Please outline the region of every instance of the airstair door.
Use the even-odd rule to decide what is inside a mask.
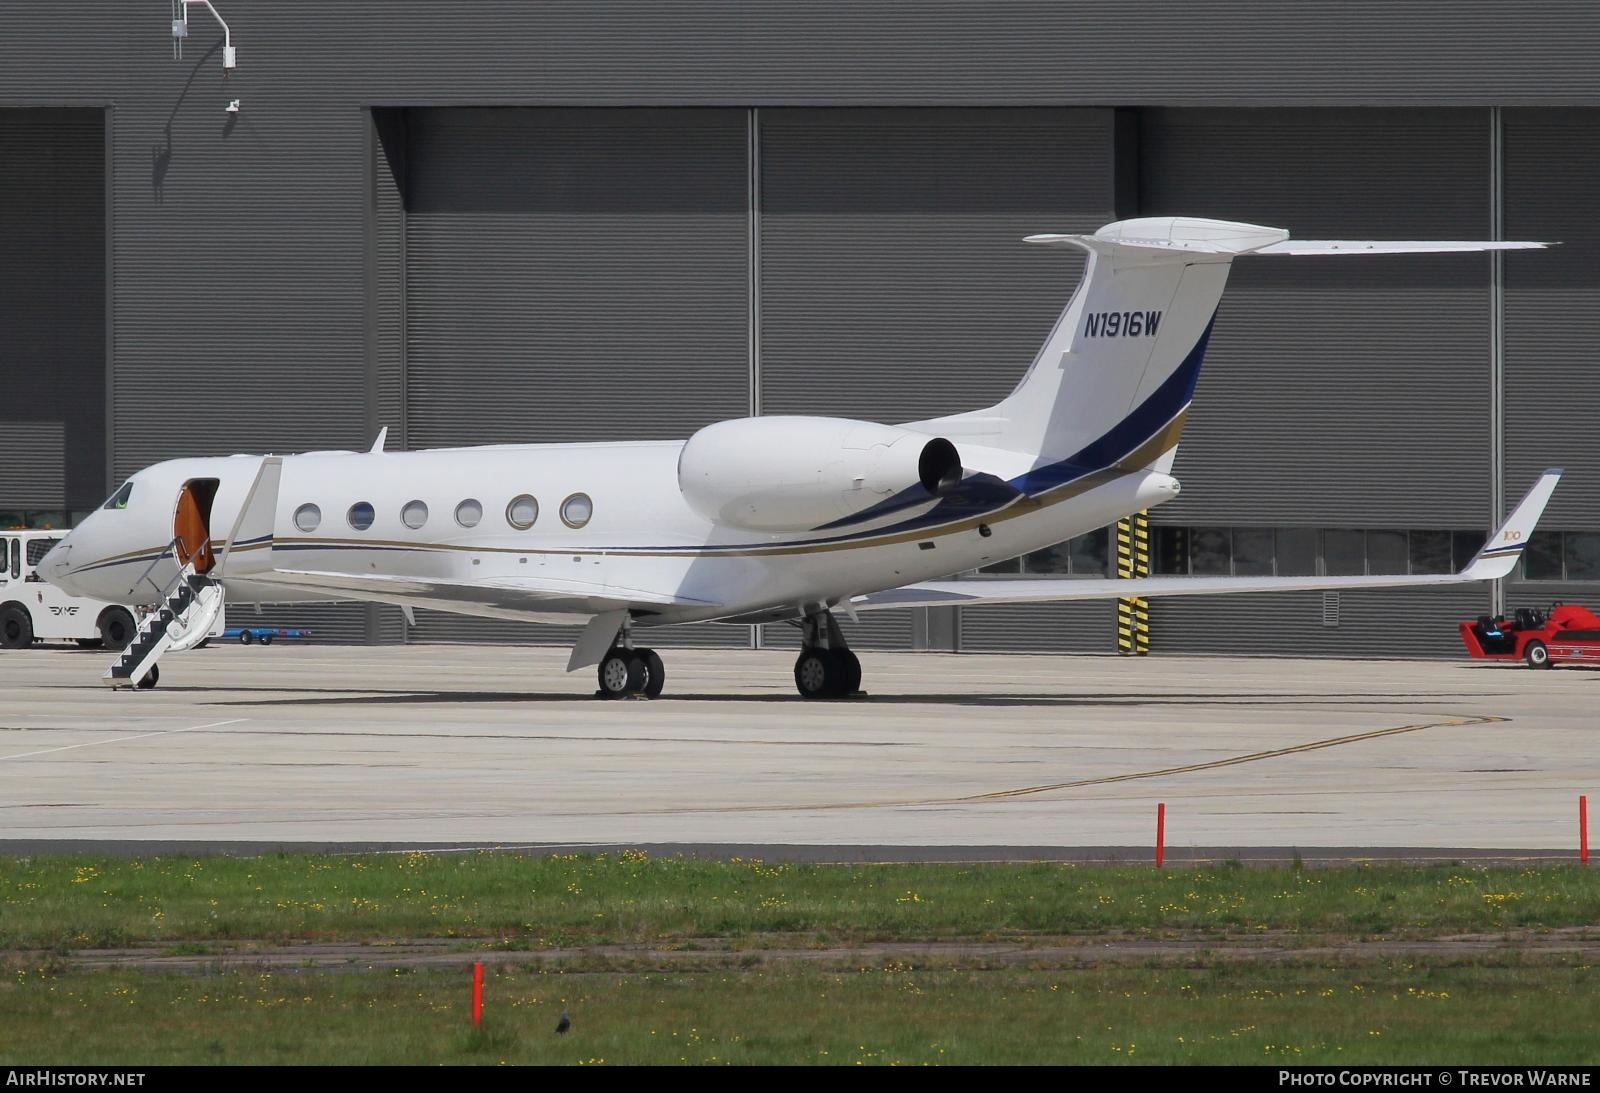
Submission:
[[[219,484],[219,479],[193,479],[185,484],[180,492],[174,518],[174,537],[176,541],[177,558],[180,567],[193,562],[195,573],[207,574],[215,564],[214,546],[210,524],[212,506]]]

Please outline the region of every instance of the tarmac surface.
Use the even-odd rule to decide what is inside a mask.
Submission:
[[[1165,802],[1168,859],[1285,857],[1302,847],[1307,861],[1372,857],[1570,858],[1577,852],[1577,796],[1600,791],[1600,672],[1473,663],[1164,657],[863,654],[865,699],[806,703],[791,688],[792,651],[664,650],[669,683],[661,701],[595,700],[592,670],[565,675],[566,650],[523,646],[324,647],[278,643],[269,648],[216,647],[165,658],[158,689],[112,692],[99,681],[110,656],[63,647],[0,652],[0,852],[267,849],[286,846],[462,849],[501,845],[555,853],[613,846],[838,860],[1149,857],[1158,802]]]

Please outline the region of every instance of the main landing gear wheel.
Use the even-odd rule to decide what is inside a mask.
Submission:
[[[127,646],[133,639],[137,631],[137,625],[132,613],[121,607],[111,607],[102,612],[97,624],[103,645],[110,648],[121,649]]]
[[[1548,669],[1551,665],[1549,652],[1544,642],[1533,640],[1526,646],[1524,654],[1527,665],[1531,668],[1538,669]]]
[[[664,687],[666,676],[664,665],[658,654],[652,648],[636,649],[634,654],[642,660],[645,672],[645,681],[641,691],[647,698],[654,699],[660,696]]]
[[[795,664],[794,675],[797,691],[807,699],[845,697],[859,690],[861,678],[861,665],[855,654],[848,649],[823,649],[811,647],[803,649]]]
[[[601,696],[607,698],[622,698],[642,691],[645,687],[647,671],[645,660],[636,651],[618,648],[614,648],[605,655],[598,667],[598,677]]]
[[[659,697],[664,688],[666,673],[662,660],[654,650],[646,648],[635,649],[613,648],[599,665],[598,672],[600,698],[621,698],[639,695],[651,699]]]
[[[0,610],[0,648],[14,649],[28,647],[33,642],[34,632],[30,616],[26,609],[13,603]]]
[[[155,688],[159,680],[159,667],[153,665],[150,670],[137,684],[137,689],[146,690]]]

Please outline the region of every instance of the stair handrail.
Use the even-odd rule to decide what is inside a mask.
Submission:
[[[147,582],[156,590],[159,602],[164,602],[183,579],[188,562],[181,564],[175,577],[165,588],[156,585],[154,581],[149,579],[150,574],[162,560],[171,555],[176,561],[177,555],[174,548],[183,544],[182,536],[174,536],[151,562],[135,582],[133,587],[138,588],[140,583]],[[206,552],[211,545],[212,539],[208,536],[199,547],[190,553],[190,560]]]
[[[157,593],[159,599],[164,600],[167,594],[165,590],[148,579],[149,575],[161,561],[170,555],[175,556],[173,547],[181,543],[181,536],[174,536],[164,547],[162,551],[153,559],[134,584],[135,588],[147,581]]]

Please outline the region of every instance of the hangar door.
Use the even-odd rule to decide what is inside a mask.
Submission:
[[[1343,559],[1346,542],[1364,543],[1369,572],[1406,572],[1419,545],[1452,531],[1485,530],[1490,522],[1490,259],[1474,256],[1240,260],[1232,269],[1174,471],[1185,487],[1180,498],[1152,512],[1159,545],[1160,525],[1193,527],[1208,542],[1232,542],[1232,554],[1205,552],[1206,573],[1261,572],[1263,537],[1275,536],[1278,572],[1300,572],[1307,543],[1284,528],[1334,533]],[[1489,229],[1489,118],[1487,110],[1353,109],[1172,110],[1142,112],[1140,150],[1141,209],[1143,215],[1191,214],[1284,227],[1300,238],[1477,239]],[[1151,605],[1152,637],[1157,651],[1399,655],[1459,654],[1454,622],[1487,609],[1487,589],[1463,588],[1350,594],[1329,602],[1319,593],[1164,600]]]
[[[67,512],[95,507],[106,495],[105,404],[105,267],[104,114],[99,109],[0,109],[0,384],[0,528],[24,522],[62,526]]]
[[[1506,495],[1512,502],[1541,469],[1557,464],[1567,470],[1531,545],[1525,572],[1535,580],[1515,583],[1507,591],[1507,607],[1546,605],[1555,600],[1593,604],[1600,596],[1600,449],[1594,442],[1594,422],[1600,418],[1600,372],[1594,363],[1594,346],[1600,342],[1600,229],[1594,215],[1595,179],[1600,176],[1600,109],[1504,109],[1505,226],[1509,238],[1562,241],[1551,251],[1506,256]]]
[[[1113,219],[1113,111],[1049,109],[762,109],[760,113],[760,402],[763,413],[825,414],[896,422],[978,408],[1003,398],[1019,380],[1076,284],[1083,263],[1058,249],[1025,246],[1022,236],[1045,231],[1090,231]],[[991,608],[966,609],[961,627],[962,648],[1112,649],[1115,638],[1110,605],[1092,604],[997,613]],[[908,611],[864,614],[860,626],[845,623],[854,641],[869,647],[907,647],[912,637]]]
[[[706,423],[748,413],[749,248],[745,110],[463,108],[410,110],[406,115],[406,405],[408,444],[413,448],[490,443],[683,438]],[[421,612],[415,640],[561,641],[573,628],[543,627]],[[747,628],[711,626],[648,639],[661,644],[748,644]],[[550,515],[560,498],[540,498]]]

